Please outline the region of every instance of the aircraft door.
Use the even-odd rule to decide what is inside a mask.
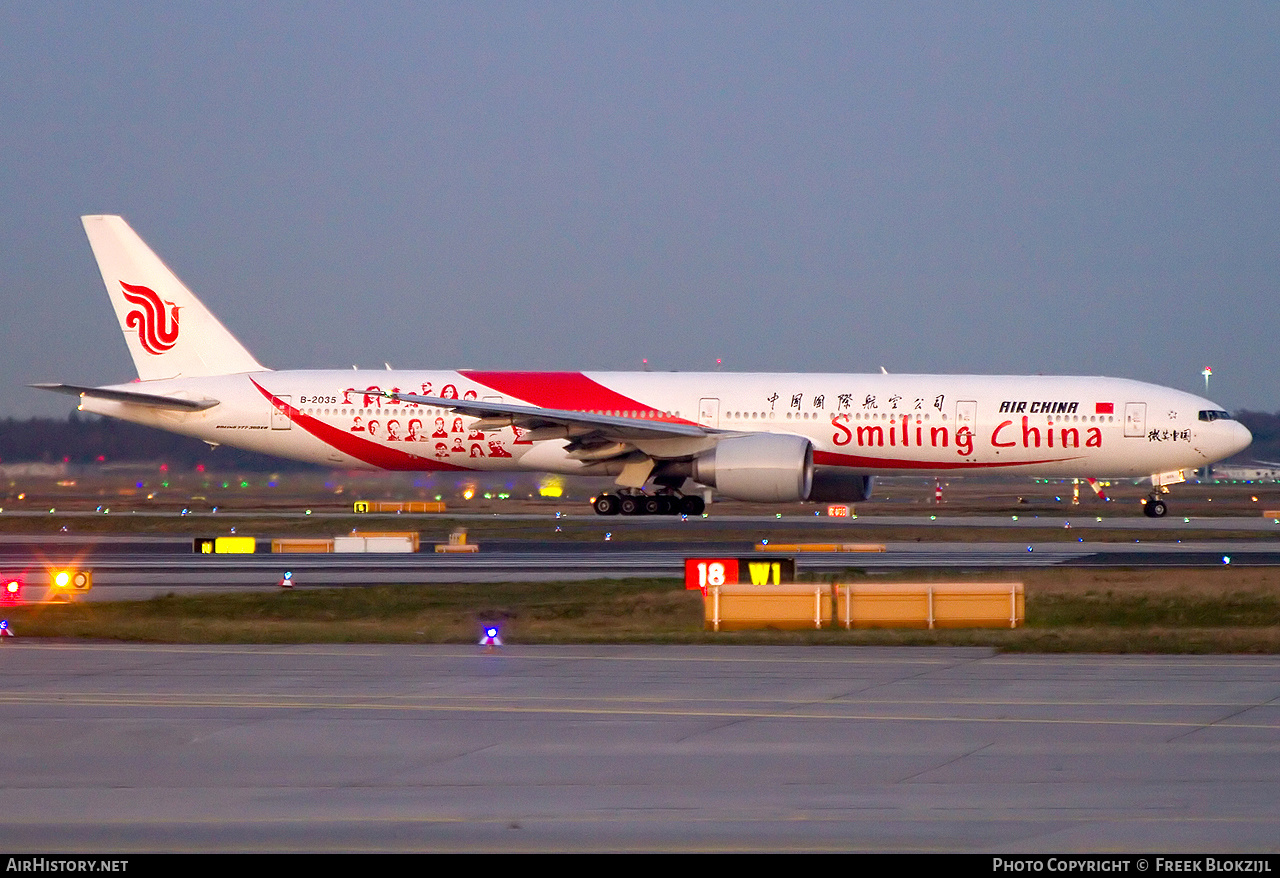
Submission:
[[[1145,425],[1146,403],[1130,402],[1125,404],[1124,433],[1125,437],[1142,437],[1146,435]]]
[[[958,430],[962,427],[966,427],[972,432],[976,432],[976,417],[977,401],[961,400],[956,402],[955,429]]]
[[[719,398],[702,398],[699,404],[698,424],[701,426],[718,427],[719,413]]]
[[[292,422],[287,413],[284,409],[291,407],[292,395],[285,395],[276,397],[280,401],[280,405],[272,405],[270,424],[272,430],[290,430]]]

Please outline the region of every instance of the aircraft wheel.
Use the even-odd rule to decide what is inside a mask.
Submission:
[[[681,499],[680,513],[687,515],[702,515],[705,509],[705,503],[701,497],[693,496],[686,496]]]
[[[643,509],[641,505],[642,498],[629,495],[625,495],[620,498],[620,506],[619,510],[622,515],[630,516],[643,514]]]
[[[617,515],[620,509],[620,502],[617,496],[609,494],[602,494],[593,501],[593,510],[599,515]]]
[[[1157,499],[1151,499],[1146,503],[1145,511],[1148,516],[1154,518],[1163,518],[1167,513],[1167,505],[1163,500]]]
[[[669,495],[660,495],[656,498],[658,506],[655,514],[664,515],[668,515],[677,514],[679,510],[679,498]]]

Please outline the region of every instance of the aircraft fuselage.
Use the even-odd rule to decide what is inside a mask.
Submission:
[[[256,373],[130,383],[118,388],[177,398],[213,398],[220,403],[203,411],[177,413],[86,396],[80,409],[273,455],[334,466],[397,470],[536,470],[563,473],[610,474],[610,464],[570,458],[566,440],[535,440],[519,426],[477,431],[477,420],[440,408],[383,398],[384,391],[512,403],[669,423],[693,423],[719,431],[787,433],[807,437],[814,447],[814,464],[872,474],[1007,472],[1054,476],[1136,476],[1202,466],[1235,452],[1248,435],[1236,421],[1202,419],[1216,405],[1195,395],[1131,380],[1095,377],[778,373],[539,373],[460,371],[267,371]],[[657,456],[680,456],[679,441],[696,455],[696,440],[662,439],[646,451]]]

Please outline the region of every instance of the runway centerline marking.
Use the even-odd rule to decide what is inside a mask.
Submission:
[[[57,706],[150,707],[177,709],[211,708],[296,711],[301,710],[382,711],[429,713],[475,713],[519,715],[552,714],[583,716],[628,716],[703,719],[774,719],[836,721],[1073,725],[1094,725],[1196,729],[1219,728],[1280,731],[1280,723],[1198,722],[1098,718],[972,717],[803,711],[655,709],[648,707],[570,707],[479,704],[445,704],[412,705],[362,701],[302,699],[291,700],[202,697],[197,698],[142,696],[117,696],[75,695],[58,696],[0,696],[0,704]]]
[[[1257,702],[1221,701],[1052,700],[892,698],[861,698],[850,696],[789,698],[761,696],[743,697],[596,696],[548,695],[543,696],[461,695],[421,693],[389,694],[363,697],[362,704],[414,701],[433,702],[448,701],[506,703],[614,703],[644,705],[656,705],[689,702],[716,704],[848,705],[876,705],[893,706],[931,704],[951,706],[1004,707],[1208,708],[1234,708],[1241,712],[1259,708],[1280,707],[1280,699],[1274,698]],[[62,692],[38,693],[14,691],[0,693],[0,703],[44,703],[35,699],[58,699],[47,703],[66,703],[71,699],[104,700],[114,698],[163,700],[172,699],[179,704],[184,699],[242,700],[249,699],[287,704],[291,698],[306,699],[302,704],[328,703],[323,699],[332,699],[340,704],[349,703],[347,695],[292,695],[266,692],[246,693],[230,692],[198,695],[181,692],[166,692],[115,694],[95,692]],[[388,703],[382,706],[411,708],[419,705]]]
[[[543,654],[522,652],[521,645],[507,645],[509,650],[492,656],[470,649],[447,651],[422,650],[423,644],[387,644],[377,649],[341,646],[334,648],[289,644],[238,646],[191,644],[168,644],[156,645],[39,643],[30,641],[4,645],[6,650],[97,651],[167,655],[255,655],[286,658],[319,656],[382,658],[397,652],[401,658],[458,659],[516,662],[562,661],[598,661],[667,664],[752,664],[904,666],[923,665],[946,669],[986,662],[1001,668],[1022,666],[1072,671],[1121,661],[1126,669],[1169,666],[1172,662],[1200,669],[1217,668],[1271,670],[1280,670],[1280,660],[1272,656],[1232,656],[1229,663],[1218,657],[1173,654],[1165,656],[1105,656],[1047,655],[1042,657],[1014,656],[983,647],[956,647],[940,644],[935,649],[957,652],[954,658],[894,656],[788,656],[740,657],[721,655],[696,655],[696,650],[758,649],[759,645],[715,644],[674,645],[678,653],[670,656],[611,655],[604,651],[581,654],[561,652]],[[837,645],[806,647],[815,650],[908,650],[916,647]],[[615,647],[582,646],[583,650],[607,650]],[[966,652],[987,653],[976,660]],[[793,650],[786,646],[765,648]]]

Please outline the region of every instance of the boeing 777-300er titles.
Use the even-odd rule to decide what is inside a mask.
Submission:
[[[1198,396],[1136,381],[1098,377],[859,374],[435,371],[388,371],[371,378],[353,371],[273,371],[262,366],[118,216],[86,216],[83,223],[140,380],[108,386],[34,385],[80,396],[80,409],[228,445],[336,467],[415,471],[536,471],[616,477],[617,490],[593,499],[597,514],[701,514],[703,498],[679,491],[689,481],[729,498],[759,502],[868,500],[877,474],[1015,473],[1043,477],[1151,476],[1153,489],[1143,508],[1152,518],[1165,515],[1164,486],[1183,480],[1183,471],[1224,459],[1249,445],[1251,434],[1217,405]]]

